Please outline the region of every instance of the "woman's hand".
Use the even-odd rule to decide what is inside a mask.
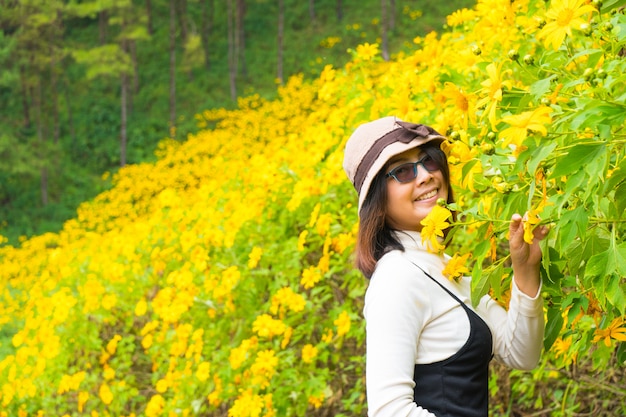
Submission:
[[[534,298],[537,294],[540,284],[540,276],[539,271],[542,255],[540,245],[540,241],[547,236],[549,229],[545,226],[536,227],[533,231],[533,244],[528,244],[524,239],[524,222],[527,218],[527,214],[523,217],[516,213],[511,218],[509,238],[509,246],[514,274],[515,281],[519,289],[527,295]]]

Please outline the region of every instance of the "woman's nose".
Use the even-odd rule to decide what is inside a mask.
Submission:
[[[416,167],[417,171],[415,179],[416,185],[420,185],[429,182],[432,178],[432,173],[425,168],[422,164],[418,164]]]

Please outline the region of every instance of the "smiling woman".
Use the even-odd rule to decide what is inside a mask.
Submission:
[[[470,302],[470,277],[448,280],[449,269],[460,270],[450,257],[442,253],[445,246],[441,245],[450,212],[439,205],[440,201],[453,202],[449,169],[446,157],[440,147],[445,138],[428,126],[404,122],[394,117],[384,117],[358,127],[346,143],[344,169],[359,194],[359,233],[356,252],[357,266],[370,281],[365,297],[364,315],[366,320],[366,379],[369,417],[413,416],[483,417],[488,415],[488,369],[492,357],[514,368],[532,369],[539,361],[543,337],[543,302],[539,293],[540,285],[539,266],[541,258],[539,243],[547,234],[545,227],[536,229],[533,242],[525,242],[522,216],[513,215],[510,228],[510,247],[515,278],[508,312],[488,296],[483,297],[474,310]],[[428,233],[434,240],[424,238]]]

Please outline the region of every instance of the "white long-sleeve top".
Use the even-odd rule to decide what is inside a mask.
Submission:
[[[451,281],[442,274],[449,257],[428,252],[422,243],[420,234],[416,232],[400,232],[396,234],[406,251],[394,250],[384,255],[378,262],[365,295],[364,315],[366,322],[366,379],[369,417],[419,417],[435,415],[414,403],[414,364],[434,363],[448,358],[457,352],[467,341],[470,329],[467,315],[459,303],[421,271],[415,264],[419,266],[471,308],[470,293],[470,277],[462,278],[459,282]],[[526,296],[513,282],[508,312],[486,294],[474,310],[488,325],[492,334],[495,359],[510,367],[520,369],[532,369],[537,365],[541,353],[544,327],[543,300],[539,295],[541,291],[533,298]]]

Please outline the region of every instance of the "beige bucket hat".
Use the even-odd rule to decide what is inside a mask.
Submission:
[[[446,138],[429,126],[403,121],[394,116],[389,116],[359,125],[345,144],[343,168],[359,195],[358,207],[359,213],[374,178],[377,174],[392,157],[436,139],[440,144]]]

